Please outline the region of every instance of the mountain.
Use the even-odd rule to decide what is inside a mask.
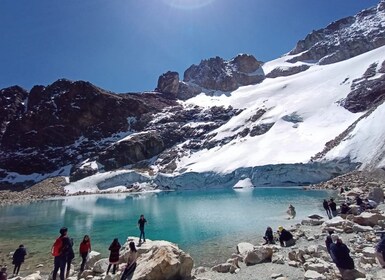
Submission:
[[[320,182],[359,168],[368,170],[385,167],[385,128],[381,124],[385,109],[383,102],[385,98],[385,0],[376,5],[355,15],[332,23],[323,29],[314,31],[298,42],[294,49],[276,60],[263,63],[251,55],[241,54],[228,61],[218,57],[207,59],[188,68],[180,82],[179,73],[170,71],[161,75],[155,90],[150,92],[117,94],[102,89],[88,82],[59,80],[48,86],[35,86],[29,92],[16,86],[0,90],[0,140],[0,180],[2,188],[11,188],[17,185],[28,186],[46,178],[60,175],[69,177],[71,183],[67,190],[72,193],[84,189],[102,189],[118,186],[129,187],[135,183],[148,183],[171,188],[195,188],[231,186],[247,178],[255,185],[299,185]]]

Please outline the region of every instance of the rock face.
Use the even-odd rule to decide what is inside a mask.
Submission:
[[[169,72],[165,73],[159,77],[157,86],[156,91],[172,95],[173,97],[177,97],[177,96],[179,89],[179,74],[176,72],[167,71]]]
[[[307,61],[316,61],[320,64],[330,64],[350,58],[379,47],[385,45],[385,32],[383,18],[385,13],[384,2],[383,0],[375,7],[364,10],[354,16],[347,17],[334,22],[327,26],[326,28],[315,31],[307,35],[305,39],[299,41],[296,46],[289,54],[292,55],[297,55],[288,62]]]
[[[143,116],[161,111],[164,107],[176,105],[175,101],[158,94],[113,94],[105,91],[87,82],[80,81],[76,82],[65,80],[60,80],[46,87],[36,86],[28,93],[17,87],[8,88],[1,91],[4,100],[9,100],[8,95],[13,95],[13,105],[7,107],[7,114],[2,115],[1,127],[6,128],[2,136],[0,154],[0,168],[21,174],[44,173],[53,172],[63,166],[80,162],[84,159],[97,154],[119,138],[113,137],[119,133],[127,134],[134,130],[135,122],[139,121],[144,124]],[[21,102],[27,98],[27,103]]]
[[[194,96],[202,92],[209,93],[216,91],[228,92],[236,90],[238,87],[248,85],[259,83],[265,78],[262,68],[262,62],[256,60],[254,56],[245,54],[241,54],[230,60],[226,61],[219,57],[211,58],[206,60],[202,60],[199,65],[192,65],[185,71],[183,81],[178,82],[179,76],[177,72],[170,72],[165,73],[159,77],[158,84],[156,91],[173,95],[180,99],[185,100]]]
[[[0,90],[0,141],[6,129],[8,123],[20,117],[24,113],[25,109],[25,101],[27,97],[28,92],[20,87],[15,86]]]

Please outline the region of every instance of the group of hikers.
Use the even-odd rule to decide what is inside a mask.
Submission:
[[[354,200],[355,201],[347,200],[341,203],[340,208],[340,214],[351,214],[351,204],[355,204],[359,207],[359,211],[362,212],[366,210],[367,209],[373,209],[377,207],[377,203],[376,202],[372,200],[367,198],[363,199],[358,195],[357,195]],[[337,206],[332,197],[328,202],[325,198],[323,202],[323,207],[325,210],[330,220],[331,219],[337,216],[338,212],[337,211]]]
[[[279,226],[277,231],[278,237],[274,236],[273,231],[271,227],[267,227],[265,234],[263,237],[265,241],[266,242],[262,245],[271,244],[275,244],[277,240],[278,241],[282,247],[289,247],[295,245],[295,240],[292,235],[290,231],[286,230],[283,226]]]
[[[52,280],[56,280],[58,271],[60,271],[59,276],[61,280],[69,277],[72,262],[75,257],[73,247],[74,243],[72,238],[69,237],[67,227],[63,227],[59,229],[60,236],[55,241],[51,249],[51,253],[54,258],[54,268],[52,274]],[[118,240],[118,238],[114,238],[108,249],[110,251],[109,258],[109,263],[106,274],[108,275],[112,266],[112,274],[115,274],[119,260],[121,245]],[[129,253],[126,267],[120,279],[124,280],[133,273],[136,268],[137,250],[134,242],[129,242]],[[79,275],[84,271],[88,256],[91,251],[91,241],[89,235],[85,235],[79,245],[79,254],[81,257],[82,261],[80,265]],[[19,275],[21,264],[24,262],[27,251],[24,245],[20,245],[18,249],[13,254],[13,260],[14,268],[12,277]],[[144,229],[147,222],[143,214],[141,215],[138,221],[138,226],[140,231],[139,244],[146,242]],[[8,277],[7,268],[4,264],[0,271],[0,280],[7,280]]]

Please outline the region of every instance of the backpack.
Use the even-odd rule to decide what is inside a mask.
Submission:
[[[63,246],[63,241],[61,237],[58,237],[55,241],[51,249],[51,251],[52,255],[56,257],[56,256],[60,256],[62,252]]]

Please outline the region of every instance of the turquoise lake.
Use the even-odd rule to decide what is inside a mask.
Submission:
[[[317,190],[304,190],[300,188],[255,188],[248,190],[223,189],[135,194],[122,193],[118,194],[89,195],[68,197],[52,200],[39,201],[24,205],[0,206],[0,245],[7,244],[15,248],[22,243],[27,247],[31,257],[35,257],[40,260],[50,256],[50,248],[61,226],[69,227],[69,235],[75,240],[75,253],[84,234],[90,234],[93,249],[100,252],[107,257],[109,244],[116,236],[123,245],[128,236],[138,236],[137,222],[140,214],[144,214],[148,222],[146,229],[146,238],[153,240],[166,240],[176,243],[193,257],[196,265],[211,265],[227,259],[233,253],[238,242],[247,241],[256,244],[262,242],[261,237],[268,225],[276,229],[279,225],[288,226],[297,223],[310,214],[324,214],[322,200],[334,194],[329,191]],[[290,203],[295,206],[297,214],[294,220],[289,220],[286,211]]]

